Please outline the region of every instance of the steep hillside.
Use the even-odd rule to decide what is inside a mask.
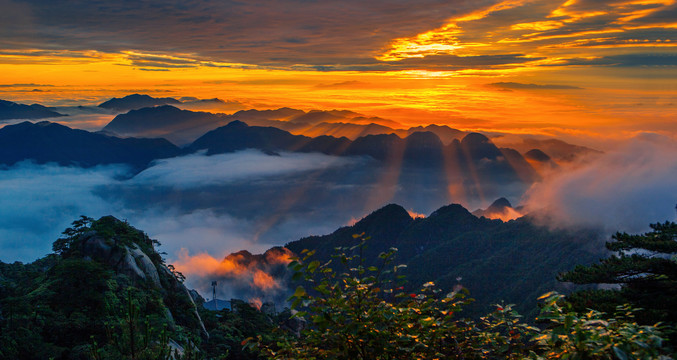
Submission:
[[[0,264],[0,349],[0,358],[39,359],[74,359],[89,358],[92,349],[106,353],[108,358],[118,352],[121,359],[129,348],[139,356],[160,349],[159,341],[181,342],[193,338],[207,338],[208,334],[190,294],[182,282],[182,276],[167,266],[154,248],[156,242],[148,238],[144,233],[113,217],[107,216],[97,220],[83,217],[66,230],[63,237],[54,243],[55,253],[30,264]]]
[[[597,260],[603,253],[603,247],[595,231],[557,231],[536,225],[527,217],[507,222],[476,217],[460,205],[454,204],[442,207],[425,218],[412,219],[403,207],[391,204],[374,212],[352,226],[342,228],[329,235],[308,237],[286,244],[287,249],[299,254],[303,249],[315,250],[318,258],[327,261],[334,252],[334,248],[353,246],[357,242],[352,235],[363,233],[370,237],[364,255],[368,261],[376,261],[378,254],[392,247],[399,249],[396,262],[408,265],[405,272],[409,281],[408,288],[415,289],[425,282],[432,281],[442,288],[450,290],[457,284],[463,285],[477,301],[468,308],[471,315],[485,313],[490,305],[502,301],[519,304],[518,308],[522,314],[534,315],[536,297],[553,289],[567,291],[556,279],[557,274],[572,268],[577,264],[586,264]]]

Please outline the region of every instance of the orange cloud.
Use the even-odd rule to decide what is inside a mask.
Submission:
[[[407,210],[407,211],[409,215],[410,216],[415,219],[418,218],[425,218],[426,216],[425,214],[414,212],[416,211],[411,210]]]
[[[274,248],[261,255],[253,255],[246,251],[230,254],[221,261],[206,253],[190,255],[186,249],[181,249],[178,254],[178,258],[173,264],[176,269],[190,278],[197,278],[220,279],[224,281],[233,281],[250,286],[254,293],[265,293],[282,288],[281,283],[271,274],[279,265],[283,268],[291,261],[292,253],[285,248]]]
[[[273,277],[266,273],[260,270],[255,270],[253,277],[253,285],[264,291],[278,288],[281,286]]]

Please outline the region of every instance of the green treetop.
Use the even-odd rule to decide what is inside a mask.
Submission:
[[[590,266],[577,266],[574,270],[560,275],[558,279],[579,284],[616,284],[615,289],[605,290],[589,290],[578,293],[569,298],[581,307],[591,307],[606,311],[619,304],[629,303],[644,309],[638,316],[639,320],[646,323],[653,323],[659,321],[674,323],[677,319],[677,281],[677,225],[673,222],[650,224],[652,231],[639,235],[632,235],[625,233],[617,233],[612,237],[613,241],[607,242],[606,248],[617,253]]]

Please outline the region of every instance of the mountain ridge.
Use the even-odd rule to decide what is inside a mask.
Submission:
[[[32,160],[40,164],[54,162],[63,165],[74,165],[87,168],[99,165],[119,163],[131,165],[135,170],[139,171],[148,166],[153,160],[180,155],[180,149],[165,139],[147,139],[129,138],[123,139],[71,128],[59,124],[46,121],[35,123],[26,121],[15,125],[8,125],[0,129],[0,163],[10,166],[24,160]]]
[[[33,120],[45,118],[69,116],[64,114],[59,113],[39,104],[26,105],[5,100],[0,100],[0,120],[21,119]]]
[[[314,258],[323,262],[330,259],[335,247],[351,247],[360,242],[351,235],[362,234],[369,237],[363,255],[367,264],[373,264],[379,253],[393,247],[398,249],[396,262],[408,265],[405,271],[409,281],[408,288],[414,289],[428,281],[433,281],[438,287],[449,291],[459,283],[468,289],[472,297],[479,299],[469,307],[469,312],[479,314],[487,310],[491,304],[503,301],[519,304],[520,314],[533,315],[534,298],[543,292],[555,289],[564,292],[568,290],[555,280],[558,273],[572,268],[578,264],[595,262],[602,253],[590,251],[589,242],[598,240],[600,234],[592,230],[551,230],[532,221],[529,215],[507,222],[475,216],[459,204],[451,204],[440,208],[424,218],[412,219],[400,205],[391,204],[373,212],[353,225],[340,228],[327,235],[307,237],[287,243],[285,247],[297,254],[306,249],[316,251]],[[388,213],[400,213],[399,220],[388,217]]]

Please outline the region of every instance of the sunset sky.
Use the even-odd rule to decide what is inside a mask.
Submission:
[[[436,123],[464,129],[590,138],[617,138],[648,130],[674,137],[677,132],[677,0],[517,0],[323,1],[301,0],[261,1],[104,1],[0,0],[0,99],[49,105],[95,105],[111,97],[140,92],[155,96],[218,98],[228,101],[228,112],[250,108],[346,109],[395,120],[404,127]]]

